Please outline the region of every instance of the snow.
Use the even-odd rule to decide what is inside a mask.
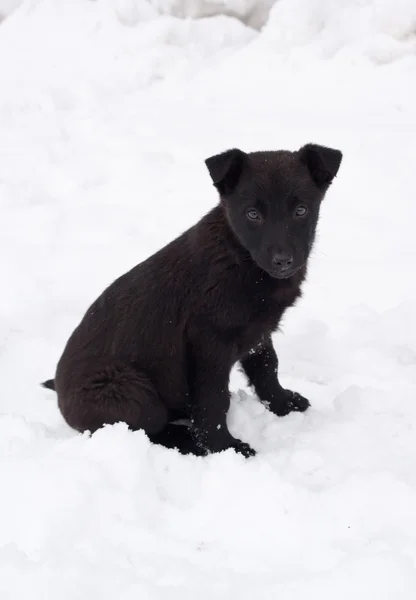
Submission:
[[[287,51],[288,46],[296,55],[300,48],[299,60],[305,60],[305,46],[309,47],[309,58],[328,58],[338,54],[349,60],[357,60],[364,56],[377,63],[389,62],[393,58],[403,57],[416,51],[416,4],[411,0],[399,0],[394,3],[390,0],[339,0],[335,3],[330,0],[311,0],[307,3],[303,0],[281,0],[273,6],[262,38],[267,38],[278,50]]]
[[[260,29],[267,21],[270,9],[277,0],[110,0],[106,0],[110,7],[114,10],[121,21],[128,25],[136,25],[140,20],[154,18],[160,15],[169,15],[184,19],[190,18],[195,19],[223,15],[230,16],[240,20],[250,27]],[[0,0],[0,15],[11,15],[25,0]]]
[[[169,14],[168,3],[89,1],[26,0],[0,24],[0,276],[3,283],[0,298],[0,597],[5,600],[182,599],[214,599],[348,600],[413,600],[416,592],[416,403],[416,324],[414,160],[416,152],[415,2],[391,0],[278,0],[260,33],[242,23],[254,3],[229,1],[218,12],[238,13],[238,20],[223,14],[204,19],[182,19]],[[108,283],[191,225],[217,201],[202,159],[234,145],[245,150],[295,148],[310,141],[339,147],[345,153],[341,170],[323,206],[318,239],[302,301],[286,316],[282,334],[275,335],[283,383],[312,399],[310,411],[277,419],[256,401],[237,370],[232,377],[233,400],[229,418],[229,428],[259,451],[251,461],[229,452],[202,459],[151,446],[143,432],[130,433],[122,423],[88,436],[70,431],[58,413],[55,396],[38,385],[52,375],[65,341],[89,304]],[[189,3],[200,17],[207,3]]]

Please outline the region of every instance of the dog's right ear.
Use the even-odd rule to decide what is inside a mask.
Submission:
[[[241,174],[243,168],[246,155],[244,152],[238,149],[231,149],[219,154],[204,160],[213,182],[220,194],[229,194],[235,189]]]

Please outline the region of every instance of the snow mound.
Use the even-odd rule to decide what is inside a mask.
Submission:
[[[247,25],[259,30],[267,20],[270,9],[276,0],[112,0],[107,2],[109,9],[114,11],[125,25],[133,26],[143,21],[162,15],[172,16],[183,19],[197,19],[222,15],[233,17]],[[0,0],[0,15],[7,16],[11,14],[22,5],[35,4],[40,0]],[[98,0],[97,4],[105,4],[107,0]],[[81,0],[85,4],[92,0]]]
[[[169,14],[183,18],[195,18],[208,17],[220,14],[223,14],[237,18],[247,25],[259,30],[266,23],[271,7],[277,0],[149,0],[157,9],[164,14]]]
[[[376,64],[381,64],[416,53],[416,3],[412,0],[339,0],[335,3],[331,0],[279,0],[270,11],[270,16],[261,36],[263,42],[269,45],[270,49],[282,53],[292,53],[297,60],[309,62],[318,59],[328,59],[336,56],[349,62],[365,59]]]
[[[47,105],[52,98],[37,98],[33,88],[37,88],[39,82],[46,82],[53,96],[52,101],[72,109],[75,101],[72,92],[60,92],[69,78],[76,77],[78,84],[75,94],[82,94],[84,103],[93,94],[99,93],[103,95],[131,91],[168,78],[185,77],[202,68],[207,61],[220,60],[222,55],[245,45],[253,39],[254,32],[235,19],[224,16],[207,19],[187,21],[167,16],[155,18],[147,18],[130,28],[124,24],[130,15],[118,11],[112,4],[87,0],[72,0],[61,5],[54,0],[27,0],[9,19],[2,24],[0,39],[0,62],[5,78],[2,87],[5,103],[10,96],[14,102]],[[16,47],[19,59],[10,64],[7,48]],[[28,39],[37,52],[26,52]],[[16,89],[16,81],[21,77],[20,94]],[[16,31],[22,32],[16,41]]]
[[[73,0],[57,9],[57,4],[52,3],[49,10],[49,0],[0,0],[0,15],[12,14],[18,8],[24,12],[38,10],[52,14],[78,15],[80,9],[85,15],[95,13],[108,34],[106,24],[115,16],[119,23],[134,28],[134,35],[125,34],[131,39],[142,37],[151,43],[152,28],[146,31],[137,27],[155,19],[161,23],[160,16],[173,17],[182,20],[197,20],[221,16],[231,17],[250,27],[261,31],[259,41],[273,52],[284,56],[292,62],[308,62],[318,59],[329,59],[335,57],[348,63],[365,60],[377,64],[384,64],[416,53],[416,3],[412,0],[321,0],[116,0],[100,0],[96,2],[89,0]],[[193,25],[182,27],[169,21],[170,35],[174,26],[178,39],[172,43],[197,44],[200,39],[218,38],[218,32],[223,30],[223,22],[214,19],[214,23],[194,28],[195,34],[188,39],[181,32],[192,29]],[[157,24],[154,28],[162,35]],[[83,27],[82,18],[79,23]]]

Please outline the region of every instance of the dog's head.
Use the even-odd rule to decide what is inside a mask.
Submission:
[[[208,158],[205,162],[225,210],[229,224],[240,242],[250,254],[255,263],[272,277],[280,279],[289,278],[306,263],[314,241],[321,201],[338,171],[342,160],[342,153],[338,150],[308,143],[297,152],[274,151],[247,153],[236,148]]]

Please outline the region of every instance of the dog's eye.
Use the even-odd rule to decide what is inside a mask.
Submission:
[[[258,220],[261,218],[260,215],[259,211],[255,209],[249,209],[246,214],[249,219],[252,220]]]
[[[307,207],[303,206],[304,205],[300,205],[296,207],[295,212],[295,216],[298,217],[302,217],[306,215],[308,211]]]

